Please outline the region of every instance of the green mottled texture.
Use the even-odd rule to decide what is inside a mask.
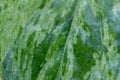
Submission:
[[[7,80],[120,80],[120,0],[0,0],[0,79]]]

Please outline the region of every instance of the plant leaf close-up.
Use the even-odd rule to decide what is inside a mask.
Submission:
[[[120,80],[120,0],[0,0],[0,80]]]

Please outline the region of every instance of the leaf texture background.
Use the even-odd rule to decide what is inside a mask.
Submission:
[[[120,80],[120,0],[0,0],[0,52],[1,64],[0,73],[3,80]]]

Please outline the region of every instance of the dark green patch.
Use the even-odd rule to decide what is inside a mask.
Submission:
[[[74,67],[73,78],[78,78],[82,80],[83,80],[83,76],[87,73],[86,72],[90,70],[93,65],[95,65],[95,60],[93,58],[94,49],[93,48],[88,46],[85,44],[84,43],[80,38],[81,37],[77,37],[77,42],[78,43],[74,44],[74,52],[75,58]]]
[[[35,44],[33,57],[32,64],[32,73],[31,77],[32,75],[32,80],[35,80],[36,79],[38,75],[40,70],[41,70],[42,66],[40,65],[45,63],[45,59],[48,49],[51,44],[51,43],[53,40],[54,35],[52,34],[48,35],[47,35],[43,41],[37,46]]]
[[[4,9],[7,9],[8,8],[8,4],[6,2],[4,5]]]
[[[44,8],[46,1],[47,0],[42,0],[39,7],[40,9]]]

